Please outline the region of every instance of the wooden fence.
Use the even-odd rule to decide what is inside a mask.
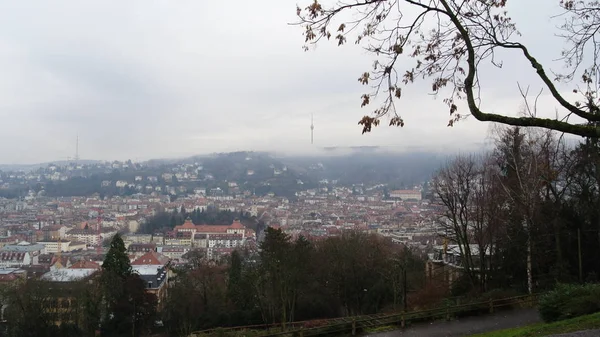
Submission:
[[[412,323],[442,319],[449,320],[458,316],[464,316],[493,313],[497,310],[519,307],[528,307],[537,304],[538,295],[525,295],[521,296],[460,304],[450,305],[424,310],[384,314],[367,315],[320,320],[303,321],[286,323],[284,328],[280,323],[212,329],[194,332],[189,337],[217,336],[221,337],[236,336],[255,337],[270,336],[297,336],[301,337],[331,334],[352,334],[379,327],[391,325],[403,328]]]

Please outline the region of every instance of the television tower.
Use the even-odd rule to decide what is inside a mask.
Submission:
[[[311,114],[311,127],[310,125],[311,131],[311,144],[314,144],[314,125],[313,114]]]
[[[79,139],[77,134],[76,143],[76,147],[75,156],[74,158],[75,162],[79,161]]]

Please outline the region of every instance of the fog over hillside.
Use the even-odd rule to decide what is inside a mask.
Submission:
[[[260,152],[245,151],[199,155],[185,158],[170,158],[154,159],[142,162],[142,166],[158,169],[164,166],[183,164],[202,163],[206,171],[214,174],[218,180],[240,180],[245,179],[247,170],[251,169],[259,172],[272,170],[276,166],[280,168],[285,167],[298,176],[310,181],[331,180],[337,180],[343,184],[354,184],[387,183],[395,185],[410,185],[427,180],[435,170],[451,156],[456,153],[424,151],[405,151],[397,148],[375,147],[330,147],[326,148],[315,148],[311,151],[306,153]],[[30,171],[51,165],[65,166],[74,163],[71,161],[57,161],[30,165],[0,165],[0,170],[7,172],[20,170]],[[81,160],[77,164],[86,165],[101,163],[101,161]]]

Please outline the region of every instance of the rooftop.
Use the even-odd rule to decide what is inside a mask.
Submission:
[[[60,269],[52,270],[44,274],[41,279],[56,282],[71,282],[80,280],[85,278],[93,274],[97,269],[86,268],[72,269]]]
[[[10,252],[30,252],[39,251],[45,249],[45,246],[40,244],[33,244],[26,242],[23,241],[19,243],[12,245],[7,245],[2,248],[1,251]]]
[[[169,258],[159,253],[153,251],[149,251],[151,252],[146,253],[138,258],[132,262],[132,266],[154,265],[158,265],[163,266],[165,265],[169,262]]]

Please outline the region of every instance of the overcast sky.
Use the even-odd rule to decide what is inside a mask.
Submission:
[[[286,24],[294,21],[296,2],[284,0],[176,1],[61,1],[2,0],[0,6],[0,163],[30,163],[64,159],[74,156],[76,134],[79,138],[80,157],[87,159],[145,159],[161,157],[175,157],[219,151],[254,150],[300,151],[310,149],[310,115],[315,114],[315,146],[359,146],[376,145],[410,150],[451,149],[466,151],[484,144],[489,125],[471,119],[447,129],[448,112],[445,105],[428,94],[429,82],[408,88],[400,105],[406,124],[404,128],[379,127],[372,134],[362,135],[357,122],[368,110],[360,109],[360,95],[364,89],[356,80],[372,63],[372,57],[351,44],[342,48],[324,43],[314,50],[303,52],[302,28]],[[561,20],[550,20],[550,15],[557,13],[556,0],[516,0],[509,9],[530,49],[540,59],[548,62],[560,55],[559,40],[548,34]],[[515,55],[504,55],[505,66],[501,71],[491,70],[484,73],[484,109],[499,112],[515,112],[520,105],[516,82],[532,85],[532,92],[542,88],[528,64],[510,62]],[[554,112],[555,105],[550,99],[540,104],[547,111]],[[560,63],[552,63],[553,69],[560,70]],[[298,0],[302,6],[311,0]]]

